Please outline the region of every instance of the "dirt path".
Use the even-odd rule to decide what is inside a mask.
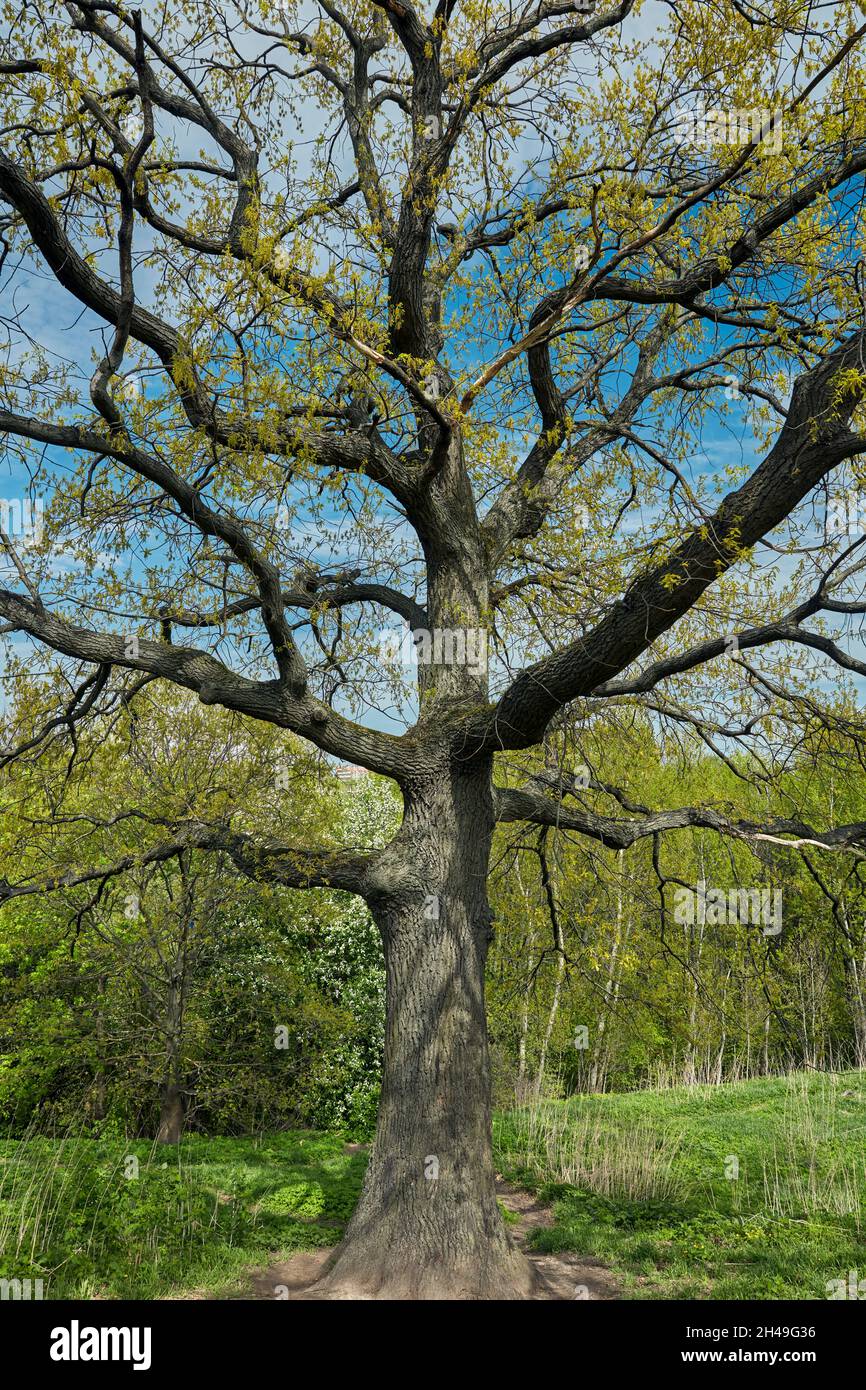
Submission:
[[[519,1221],[508,1226],[511,1234],[536,1269],[538,1277],[537,1300],[613,1300],[619,1298],[620,1292],[609,1269],[603,1263],[569,1252],[546,1254],[527,1249],[527,1241],[536,1228],[553,1225],[552,1208],[544,1205],[532,1193],[513,1187],[500,1178],[497,1182],[498,1196],[504,1206],[519,1216]],[[231,1297],[242,1299],[292,1300],[309,1298],[310,1287],[320,1275],[332,1252],[333,1247],[294,1255],[288,1261],[250,1272],[246,1285]]]
[[[548,1254],[526,1249],[528,1239],[537,1228],[554,1225],[552,1207],[543,1204],[533,1193],[513,1187],[502,1179],[497,1179],[498,1197],[505,1207],[519,1215],[519,1222],[510,1226],[512,1234],[536,1269],[540,1286],[538,1299],[610,1301],[620,1297],[620,1292],[611,1272],[602,1262],[567,1251]]]

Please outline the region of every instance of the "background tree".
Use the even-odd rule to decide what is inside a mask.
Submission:
[[[497,832],[490,885],[498,926],[487,974],[497,1093],[503,1106],[516,1082],[518,1094],[717,1082],[790,1070],[862,1066],[863,1011],[857,988],[863,944],[862,860],[855,855],[830,857],[805,848],[796,855],[760,840],[737,842],[697,828],[671,832],[656,846],[644,839],[627,850],[610,850],[568,830],[542,840],[538,829],[502,826]],[[646,728],[607,730],[599,723],[582,746],[591,763],[604,756],[608,776],[625,777],[628,764],[640,765],[642,788],[655,805],[670,800],[673,790],[723,806],[744,820],[785,812],[792,800],[808,806],[812,821],[863,820],[863,781],[849,747],[828,743],[817,765],[807,752],[768,789],[755,762],[737,756],[728,767],[688,739],[680,749],[655,746]],[[781,893],[783,929],[777,936],[747,922],[677,924],[675,895],[680,886],[703,883],[726,892],[761,884]]]
[[[242,6],[73,0],[9,9],[3,59],[2,237],[10,307],[0,423],[19,488],[51,492],[31,548],[5,528],[10,585],[0,592],[13,683],[39,646],[59,654],[57,718],[70,729],[91,710],[166,681],[397,782],[404,800],[401,827],[385,847],[317,848],[256,829],[183,818],[146,855],[225,852],[242,871],[292,887],[346,890],[367,899],[383,940],[388,986],[384,1076],[375,1147],[360,1204],[321,1292],[339,1295],[526,1296],[532,1281],[499,1220],[491,1163],[484,969],[492,926],[486,881],[496,820],[574,831],[615,851],[685,826],[827,850],[862,846],[863,823],[807,824],[798,805],[767,821],[739,822],[703,797],[653,807],[636,787],[575,773],[574,750],[598,713],[636,703],[664,726],[692,729],[724,759],[739,744],[774,775],[796,741],[833,724],[820,677],[835,665],[863,676],[855,635],[863,615],[861,538],[816,524],[816,505],[832,486],[848,497],[861,468],[864,328],[857,193],[865,164],[861,27],[847,1],[820,20],[800,2],[651,5],[441,4],[430,14],[400,0]],[[382,614],[409,624],[419,661],[389,668]],[[684,125],[679,105],[702,102],[724,117]],[[860,732],[847,721],[849,756],[859,757]],[[81,370],[83,344],[95,345],[93,371]]]
[[[147,855],[166,825],[195,814],[217,822],[229,795],[235,824],[270,813],[270,825],[323,836],[322,814],[365,842],[384,842],[393,831],[395,808],[387,784],[368,779],[341,787],[297,747],[289,761],[264,724],[247,740],[236,716],[203,707],[185,692],[169,691],[157,702],[149,690],[126,709],[78,723],[74,759],[62,739],[37,739],[7,767],[2,804],[4,862],[15,862],[23,887],[33,887],[50,874],[57,889],[52,896],[19,891],[6,906],[0,968],[0,1116],[14,1134],[32,1124],[76,1127],[85,1116],[94,1126],[176,1142],[185,1127],[231,1133],[303,1123],[367,1131],[374,1116],[383,1027],[381,945],[363,901],[345,894],[307,895],[255,881],[236,869],[228,855],[178,849],[168,857]],[[35,680],[18,716],[8,711],[3,730],[10,744],[28,741],[24,728],[39,729],[40,682]],[[131,837],[133,824],[142,831],[135,854]]]

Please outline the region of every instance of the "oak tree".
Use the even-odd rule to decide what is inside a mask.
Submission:
[[[241,872],[302,888],[341,888],[366,898],[383,937],[389,995],[383,1086],[374,1151],[358,1208],[318,1294],[339,1297],[528,1297],[532,1275],[499,1220],[491,1152],[484,972],[492,925],[486,886],[495,823],[528,822],[619,848],[689,825],[736,837],[861,854],[866,826],[804,824],[798,815],[746,823],[715,803],[651,806],[580,761],[580,728],[625,706],[643,707],[660,726],[690,729],[719,754],[771,765],[803,730],[834,724],[832,671],[862,677],[863,539],[858,526],[866,308],[862,275],[863,27],[850,0],[823,11],[797,0],[638,3],[597,0],[328,0],[150,0],[138,8],[111,0],[4,6],[0,220],[5,348],[0,419],[15,497],[4,504],[1,606],[10,685],[47,664],[42,731],[75,725],[161,681],[307,741],[323,754],[394,780],[403,795],[402,825],[385,848],[318,846],[222,821],[180,820],[146,852],[171,857],[195,850],[228,853]]]

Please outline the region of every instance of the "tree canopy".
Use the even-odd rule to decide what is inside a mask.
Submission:
[[[496,1221],[489,1165],[483,978],[491,916],[485,884],[495,822],[537,824],[618,850],[647,839],[663,882],[661,837],[689,826],[756,844],[863,855],[866,825],[834,816],[814,823],[796,777],[761,815],[709,795],[652,803],[636,763],[614,782],[591,738],[643,718],[668,748],[702,746],[752,786],[778,790],[785,769],[837,757],[851,777],[862,767],[863,480],[866,313],[862,244],[864,26],[847,0],[825,11],[795,0],[604,4],[441,0],[430,13],[403,0],[175,4],[74,0],[6,7],[1,55],[0,236],[4,298],[0,419],[14,496],[4,502],[0,610],[17,713],[7,758],[107,716],[165,682],[334,758],[395,780],[404,796],[404,821],[386,846],[345,845],[232,822],[232,805],[170,816],[145,849],[118,847],[118,872],[138,857],[226,851],[242,872],[293,887],[343,888],[367,899],[383,935],[391,1001],[377,1153],[350,1237],[414,1251],[417,1291],[441,1290],[434,1243],[422,1254],[417,1216],[427,1135],[421,1122],[403,1144],[413,1071],[422,1076],[455,1174],[483,1174],[465,1200],[460,1289],[490,1290],[497,1258],[515,1272],[503,1233],[479,1263],[480,1233]],[[52,886],[52,877],[5,883],[5,898]],[[343,1258],[343,1279],[357,1289],[359,1260]]]

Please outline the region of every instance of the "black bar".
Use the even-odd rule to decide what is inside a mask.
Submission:
[[[237,1377],[240,1390],[267,1375],[281,1374],[293,1382],[320,1374],[330,1380],[341,1365],[352,1378],[371,1373],[381,1357],[383,1368],[410,1370],[412,1362],[427,1385],[439,1364],[453,1375],[462,1362],[457,1343],[447,1334],[452,1324],[462,1339],[467,1336],[477,1357],[497,1359],[510,1348],[522,1347],[540,1375],[564,1357],[577,1378],[598,1362],[611,1373],[633,1371],[644,1377],[677,1371],[690,1380],[716,1368],[731,1372],[758,1367],[769,1380],[794,1368],[825,1377],[848,1366],[861,1367],[866,1319],[858,1297],[842,1300],[752,1303],[732,1302],[578,1301],[555,1304],[511,1303],[383,1304],[321,1301],[197,1300],[146,1302],[0,1302],[0,1329],[6,1354],[14,1348],[25,1371],[37,1371],[51,1383],[132,1376],[135,1384],[150,1376],[194,1375],[197,1390],[202,1376]],[[127,1361],[82,1359],[93,1348],[110,1357],[116,1346]],[[127,1329],[129,1336],[97,1338],[92,1329]],[[79,1352],[79,1360],[52,1360],[52,1347],[59,1353]],[[131,1359],[137,1354],[142,1369],[135,1371]]]

